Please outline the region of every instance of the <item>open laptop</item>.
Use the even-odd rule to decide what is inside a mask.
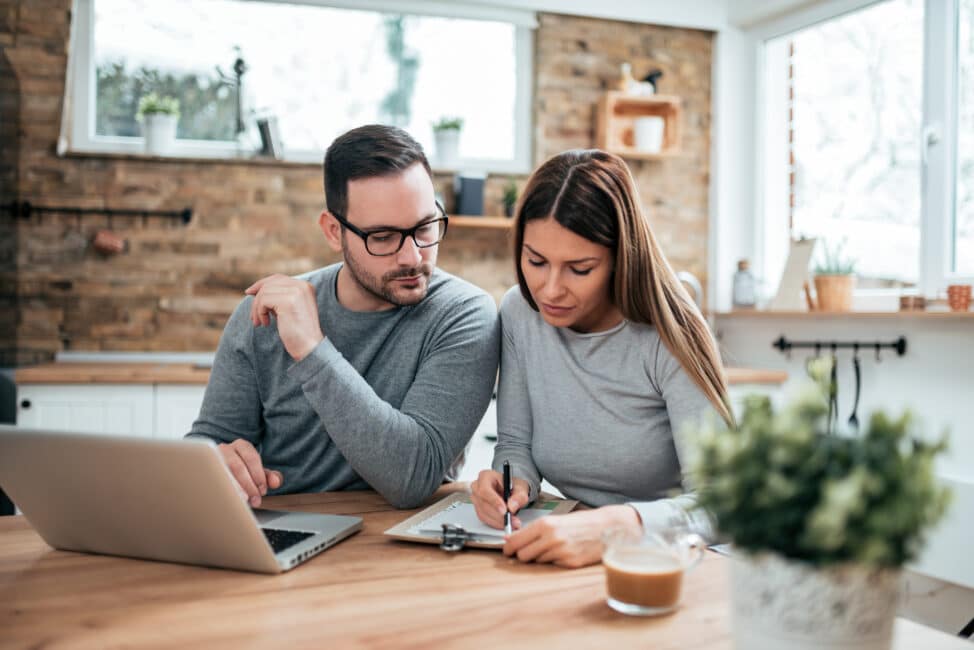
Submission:
[[[359,517],[254,509],[244,502],[214,443],[195,439],[167,440],[45,431],[0,425],[0,485],[47,543],[59,549],[271,573],[288,570],[360,530],[363,522]]]

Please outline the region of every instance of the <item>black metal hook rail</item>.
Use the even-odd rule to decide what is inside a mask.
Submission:
[[[869,341],[792,341],[782,336],[773,342],[772,346],[785,353],[797,348],[808,349],[814,349],[818,352],[823,350],[852,349],[856,351],[863,350],[875,350],[877,354],[883,349],[893,349],[899,357],[905,354],[907,347],[906,338],[902,336],[891,342]]]
[[[26,201],[19,202],[15,201],[3,205],[0,208],[19,219],[30,219],[32,215],[51,214],[65,214],[78,216],[90,214],[104,215],[110,217],[161,217],[181,219],[183,224],[187,224],[191,221],[193,214],[192,208],[188,207],[181,210],[145,210],[123,209],[38,206]]]

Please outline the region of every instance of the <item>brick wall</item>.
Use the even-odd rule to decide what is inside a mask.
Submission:
[[[295,274],[335,261],[314,223],[324,202],[318,165],[150,160],[136,157],[55,156],[60,121],[71,0],[0,0],[0,204],[18,199],[46,205],[148,209],[194,209],[194,220],[187,226],[162,218],[109,218],[97,216],[46,215],[18,223],[0,213],[0,366],[44,361],[59,350],[213,350],[228,315],[250,282],[270,272]],[[615,80],[620,62],[630,60],[637,75],[656,65],[666,72],[659,90],[685,98],[683,157],[663,162],[630,162],[656,230],[675,267],[691,269],[705,283],[709,159],[711,34],[705,32],[542,14],[536,35],[535,78],[535,158],[538,162],[562,149],[594,146],[594,103]],[[478,284],[498,297],[515,281],[505,230],[452,228],[440,252],[441,266]],[[129,241],[128,252],[106,259],[89,245],[96,232],[108,227]],[[488,178],[486,211],[499,214],[504,176]],[[436,186],[449,196],[451,177],[437,175]]]

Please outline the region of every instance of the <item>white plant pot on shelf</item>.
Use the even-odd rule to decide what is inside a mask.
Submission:
[[[820,568],[767,553],[751,555],[738,551],[733,555],[731,582],[734,647],[739,650],[889,650],[897,607],[900,571],[891,569],[879,569],[852,564]]]
[[[665,123],[663,118],[659,116],[645,116],[634,119],[634,141],[635,147],[638,151],[646,153],[660,153],[662,149]]]
[[[145,145],[145,151],[150,154],[161,155],[171,151],[175,140],[178,116],[161,113],[152,113],[144,115],[143,130]]]
[[[456,168],[459,163],[459,145],[460,131],[456,129],[434,130],[435,155],[436,165],[441,168],[451,169]]]

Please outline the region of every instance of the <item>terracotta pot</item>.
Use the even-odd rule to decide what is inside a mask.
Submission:
[[[731,584],[734,647],[739,650],[826,650],[840,648],[847,650],[888,650],[891,646],[893,626],[899,599],[899,570],[879,569],[852,564],[846,564],[821,568],[769,553],[753,555],[737,551],[733,556]]]
[[[956,311],[965,312],[969,310],[972,298],[972,289],[971,285],[949,285],[947,291],[948,299],[948,303],[952,311]]]
[[[817,309],[823,311],[843,312],[851,310],[853,293],[856,279],[854,275],[816,275],[814,279],[817,297]]]

